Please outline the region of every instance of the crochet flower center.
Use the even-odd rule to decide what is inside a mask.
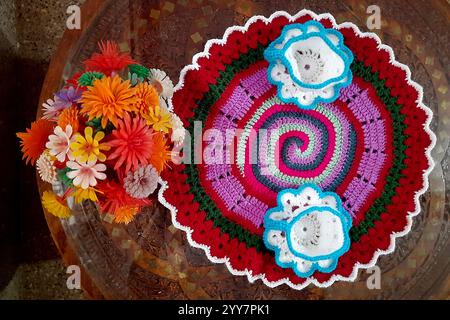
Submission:
[[[335,79],[342,76],[345,71],[345,62],[337,52],[333,51],[334,47],[329,47],[328,43],[321,38],[316,36],[313,36],[309,38],[295,42],[286,48],[286,52],[284,53],[288,63],[287,68],[292,67],[292,75],[304,84],[321,86],[331,79]],[[325,56],[327,59],[323,59]]]
[[[264,53],[265,58],[269,63],[268,75],[269,81],[277,87],[279,98],[286,103],[294,103],[299,107],[305,109],[313,109],[321,102],[334,102],[339,95],[339,89],[348,86],[351,82],[352,77],[350,66],[353,59],[352,53],[344,44],[342,35],[337,30],[324,28],[321,24],[314,21],[310,21],[304,24],[292,24],[285,27],[279,37],[268,46]]]
[[[298,244],[298,246],[302,246],[307,247],[312,246],[316,246],[319,244],[320,232],[320,224],[317,218],[317,215],[313,213],[306,216],[301,219],[294,225],[292,229],[293,231],[291,235],[292,236],[292,240]]]
[[[317,83],[324,70],[324,62],[321,58],[320,53],[312,51],[310,48],[306,50],[297,50],[295,54],[295,58],[297,62],[297,67],[299,71],[298,71],[301,76],[301,80],[306,83]]]
[[[323,255],[328,255],[337,250],[338,250],[344,240],[344,235],[342,232],[342,225],[337,217],[330,211],[323,210],[321,211],[314,211],[311,213],[303,216],[298,220],[293,222],[288,230],[288,237],[290,241],[293,253],[301,254],[311,256],[313,257]]]

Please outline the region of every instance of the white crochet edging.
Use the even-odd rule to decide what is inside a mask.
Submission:
[[[160,178],[159,182],[161,185],[158,196],[160,203],[170,210],[173,224],[177,228],[185,232],[190,245],[197,248],[203,249],[210,261],[214,263],[225,263],[230,272],[234,275],[246,275],[250,283],[252,283],[257,280],[262,280],[264,284],[272,288],[282,284],[286,284],[294,289],[300,290],[312,283],[319,287],[327,287],[331,285],[336,281],[355,281],[359,269],[365,269],[375,266],[379,256],[389,254],[394,251],[396,238],[404,236],[411,230],[412,222],[412,217],[416,216],[420,211],[420,206],[419,197],[429,188],[428,177],[434,166],[434,162],[431,156],[431,152],[436,142],[436,137],[430,128],[433,112],[422,103],[423,95],[423,88],[411,79],[411,73],[409,67],[396,61],[392,48],[386,45],[382,44],[380,38],[374,33],[362,33],[354,23],[346,22],[338,25],[332,15],[328,13],[318,15],[311,11],[304,9],[293,16],[284,11],[277,11],[268,18],[261,16],[254,16],[248,20],[245,26],[234,26],[230,27],[226,30],[222,39],[212,39],[206,42],[204,51],[194,55],[192,64],[185,66],[180,73],[180,78],[174,90],[177,91],[183,87],[186,73],[190,70],[198,70],[199,66],[197,62],[200,57],[209,57],[209,50],[213,44],[223,45],[226,41],[229,35],[234,31],[245,32],[252,23],[261,20],[267,24],[277,17],[283,16],[293,21],[304,15],[310,15],[314,20],[329,19],[332,23],[334,28],[338,29],[348,27],[361,37],[368,37],[376,40],[378,44],[378,49],[383,50],[389,53],[391,64],[400,68],[406,72],[407,77],[406,81],[418,91],[418,100],[416,101],[421,109],[425,111],[428,117],[424,127],[425,130],[430,137],[431,143],[425,152],[429,165],[428,169],[424,171],[422,178],[423,187],[414,195],[415,210],[407,214],[407,225],[402,232],[392,233],[390,237],[390,247],[386,250],[377,250],[369,263],[366,264],[356,263],[350,276],[346,277],[339,275],[334,275],[326,282],[320,283],[313,277],[307,278],[305,282],[299,285],[295,285],[287,278],[274,282],[267,280],[264,274],[259,274],[253,275],[251,270],[237,271],[231,265],[228,258],[216,258],[211,255],[209,246],[197,243],[192,238],[192,229],[186,226],[179,224],[176,218],[177,208],[173,205],[167,202],[164,196],[165,190],[169,187],[167,182]]]

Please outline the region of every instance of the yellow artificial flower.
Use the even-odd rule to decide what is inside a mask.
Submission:
[[[95,189],[91,187],[87,188],[88,189],[77,188],[73,195],[76,203],[80,203],[84,201],[85,200],[90,200],[96,202],[98,201],[98,198],[96,192],[100,192],[101,193],[100,191]]]
[[[72,149],[72,154],[80,163],[102,161],[102,162],[106,160],[106,155],[100,151],[107,151],[111,148],[105,144],[100,144],[100,142],[105,136],[104,132],[100,131],[97,132],[93,138],[93,127],[86,127],[84,131],[85,137],[80,134],[75,135],[75,140],[70,145],[71,151]]]
[[[68,218],[71,214],[71,212],[66,203],[63,199],[59,197],[54,193],[50,191],[44,191],[43,195],[42,196],[42,203],[45,209],[52,214],[57,217],[62,218]]]
[[[153,129],[156,131],[161,131],[167,134],[172,127],[172,118],[171,113],[163,109],[158,105],[157,104],[154,108],[149,110],[148,114],[144,115],[144,119],[145,118],[148,125],[152,125]]]

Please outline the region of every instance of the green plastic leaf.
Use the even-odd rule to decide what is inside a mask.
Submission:
[[[59,170],[57,170],[57,174],[58,180],[62,182],[65,187],[73,187],[73,180],[67,177],[67,173],[73,170],[70,170],[72,169],[66,167],[66,168]]]
[[[115,127],[114,126],[111,122],[108,121],[106,128],[102,128],[101,122],[102,118],[101,117],[99,118],[95,118],[87,122],[86,121],[86,125],[92,127],[94,130],[94,132],[103,131],[105,134],[106,135],[110,134]]]
[[[83,73],[78,80],[78,84],[81,86],[92,86],[95,79],[101,79],[105,76],[103,73],[99,72],[93,72],[90,71]]]
[[[137,64],[133,64],[128,66],[131,74],[136,74],[138,78],[144,79],[150,76],[150,70],[147,68],[141,65]]]
[[[136,86],[139,83],[143,81],[143,78],[139,77],[137,74],[133,73],[128,73],[128,77],[132,86]]]

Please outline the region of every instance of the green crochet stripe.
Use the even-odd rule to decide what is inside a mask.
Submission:
[[[400,112],[401,107],[397,104],[396,99],[390,95],[390,89],[385,86],[385,81],[378,78],[378,73],[372,73],[370,67],[365,67],[362,62],[354,61],[351,67],[353,73],[371,83],[376,90],[377,94],[384,103],[391,114],[393,122],[393,136],[394,154],[393,165],[390,169],[387,177],[385,187],[380,198],[376,199],[374,203],[358,226],[353,227],[350,231],[351,241],[355,242],[371,228],[376,220],[380,219],[381,213],[385,212],[385,207],[391,203],[391,199],[395,194],[395,188],[399,186],[399,180],[402,176],[401,171],[406,167],[403,162],[406,157],[403,151],[407,148],[404,144],[405,136],[403,132],[406,126],[403,122],[404,117]],[[266,251],[262,238],[250,232],[239,225],[225,218],[212,200],[201,186],[198,172],[195,165],[188,165],[184,171],[188,176],[187,182],[195,199],[200,204],[200,209],[206,212],[207,219],[214,221],[214,225],[220,228],[222,232],[229,234],[230,238],[237,238],[241,241],[246,243],[247,247],[254,247],[259,251]],[[254,50],[250,50],[248,54],[241,55],[239,59],[234,61],[221,72],[216,85],[210,85],[210,89],[199,102],[193,118],[189,119],[190,125],[188,129],[192,137],[194,133],[194,121],[206,121],[211,106],[215,104],[236,74],[254,63],[263,59],[264,46],[261,46]],[[193,142],[190,150],[194,150]]]

